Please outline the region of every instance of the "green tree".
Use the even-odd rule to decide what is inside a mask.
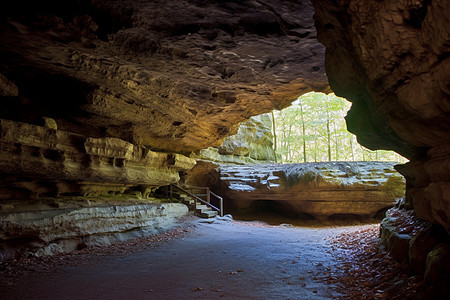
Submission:
[[[332,94],[317,93],[313,92],[304,95],[300,97],[287,108],[280,111],[276,111],[272,112],[274,131],[274,148],[282,162],[301,162],[318,161],[345,160],[383,160],[404,162],[406,160],[394,152],[382,150],[372,151],[358,144],[355,136],[347,131],[344,118],[351,105],[349,102]]]

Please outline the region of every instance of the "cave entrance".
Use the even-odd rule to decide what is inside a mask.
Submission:
[[[391,161],[401,163],[405,163],[407,159],[393,151],[381,150],[373,151],[359,144],[355,135],[349,132],[344,118],[351,107],[351,103],[345,99],[337,96],[333,93],[328,94],[315,92],[310,92],[299,97],[288,107],[282,110],[271,112],[272,124],[273,146],[276,161],[280,163],[291,163],[335,161]]]
[[[358,143],[355,135],[347,131],[345,117],[351,106],[350,102],[333,94],[311,92],[300,97],[285,109],[256,117],[242,124],[237,134],[225,139],[223,144],[217,148],[217,157],[227,163],[242,163],[231,167],[222,164],[220,180],[225,188],[224,193],[228,195],[230,211],[237,219],[248,220],[263,220],[269,223],[287,223],[303,225],[305,221],[317,221],[345,224],[350,222],[379,223],[387,209],[393,206],[396,200],[404,196],[404,178],[394,168],[395,164],[407,162],[405,158],[392,151],[368,149]]]

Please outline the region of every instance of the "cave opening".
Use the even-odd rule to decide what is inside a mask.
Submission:
[[[389,299],[388,291],[397,290],[398,286],[414,287],[421,282],[402,277],[408,272],[433,284],[445,281],[437,294],[448,294],[449,271],[449,136],[448,115],[449,75],[448,1],[328,1],[184,1],[76,0],[65,3],[51,0],[40,4],[23,5],[28,1],[10,2],[0,14],[0,227],[0,272],[7,275],[14,260],[26,263],[29,257],[91,250],[99,245],[113,245],[122,240],[148,234],[158,236],[157,230],[169,228],[174,220],[195,214],[207,219],[197,223],[214,240],[222,225],[230,230],[227,251],[198,251],[196,242],[180,247],[184,252],[161,251],[164,264],[141,287],[155,282],[178,285],[204,298],[241,295],[223,293],[222,286],[204,286],[185,279],[208,269],[218,284],[226,274],[244,291],[246,282],[237,276],[249,273],[265,280],[270,272],[279,272],[268,281],[252,281],[254,287],[266,287],[277,281],[279,290],[305,288],[310,294],[280,294],[289,298],[327,297],[310,282],[301,281],[295,269],[287,270],[283,267],[317,260],[314,252],[305,259],[296,253],[277,261],[285,247],[268,249],[264,246],[286,242],[287,226],[278,229],[269,241],[261,234],[258,245],[252,244],[258,237],[245,240],[253,231],[199,204],[174,194],[175,184],[208,188],[205,201],[240,218],[267,215],[285,225],[301,222],[359,222],[364,218],[384,218],[380,240],[406,270],[380,289],[371,287],[370,294]],[[219,254],[212,262],[256,261],[256,269],[233,265],[218,269],[209,265],[178,280],[163,276],[166,269],[178,270],[179,265],[197,266],[193,258],[210,256],[212,252]],[[412,160],[400,167],[389,161],[407,162],[396,154],[365,148],[343,128],[345,109],[330,95],[307,94],[301,99],[294,98],[311,90],[326,92],[332,90],[351,99],[353,107],[347,119],[361,143],[372,149],[392,149]],[[369,248],[363,233],[357,241],[343,235],[342,240],[354,254],[374,255],[370,263],[382,262],[377,271],[391,265],[372,243]],[[314,231],[305,231],[285,243],[298,250],[305,244],[320,245]],[[147,259],[135,257],[140,263],[129,269],[132,275],[154,270]],[[250,116],[290,105],[286,110],[258,116],[244,122]],[[245,257],[240,255],[252,246],[265,250]],[[95,283],[96,268],[91,269],[82,276]],[[22,283],[32,293],[49,289]],[[225,245],[227,240],[204,241],[204,245]],[[379,227],[370,230],[371,241],[377,241]],[[362,291],[368,285],[354,277],[346,281],[357,282]],[[156,291],[155,298],[179,298]],[[194,256],[172,263],[186,252]],[[104,265],[126,267],[115,260]],[[13,300],[22,292],[10,290]],[[270,268],[260,267],[272,257]],[[2,281],[0,295],[8,287]],[[372,280],[383,276],[369,274]],[[110,287],[117,282],[105,280]]]
[[[327,94],[319,92],[309,92],[299,97],[288,107],[281,110],[276,110],[271,113],[273,141],[275,156],[275,160],[280,163],[318,162],[331,161],[390,161],[404,164],[408,159],[393,151],[379,149],[375,150],[368,149],[359,143],[356,135],[348,131],[345,118],[351,107],[351,102],[332,93]]]
[[[348,101],[333,94],[310,92],[301,96],[285,109],[254,117],[247,122],[242,123],[236,135],[226,138],[221,146],[199,153],[200,157],[219,162],[220,175],[212,176],[213,180],[203,177],[199,179],[211,187],[225,194],[227,211],[241,219],[263,219],[270,220],[270,213],[278,214],[274,219],[287,218],[280,223],[299,223],[313,219],[319,222],[349,223],[356,222],[378,223],[384,218],[386,211],[404,196],[405,186],[405,178],[396,170],[396,166],[409,161],[395,152],[383,150],[371,150],[359,144],[356,136],[347,130],[345,117],[351,105]],[[216,154],[215,158],[211,155],[212,151]]]

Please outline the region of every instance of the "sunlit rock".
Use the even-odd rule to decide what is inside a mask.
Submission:
[[[373,217],[387,208],[393,206],[395,200],[404,194],[404,178],[393,168],[394,164],[385,162],[332,162],[328,163],[317,163],[269,165],[235,166],[222,166],[220,170],[220,178],[223,186],[222,193],[238,209],[249,209],[255,202],[264,200],[278,202],[285,207],[285,210],[297,215],[308,214],[319,219],[325,219],[334,215],[352,215],[368,217]]]
[[[217,147],[211,147],[194,152],[189,156],[192,158],[211,161],[218,163],[249,164],[258,163],[270,163],[275,161],[275,153],[273,147],[272,122],[269,114],[263,114],[251,118],[239,125],[238,132],[234,135],[225,138],[222,144]]]

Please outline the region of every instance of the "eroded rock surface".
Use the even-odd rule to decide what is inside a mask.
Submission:
[[[316,24],[318,31],[318,38],[326,47],[326,68],[331,87],[335,93],[354,102],[347,118],[348,129],[357,134],[359,142],[372,149],[394,149],[412,160],[398,169],[406,178],[406,197],[401,209],[392,212],[382,223],[382,240],[395,257],[408,261],[411,271],[424,277],[429,289],[428,298],[448,298],[449,275],[448,252],[448,234],[450,230],[450,39],[450,1],[402,1],[350,0],[338,1],[313,1],[316,11]],[[423,219],[433,224],[433,229],[425,232],[413,230],[422,224]]]
[[[270,163],[275,162],[275,153],[273,147],[272,122],[268,114],[257,115],[239,125],[238,132],[234,135],[225,138],[222,144],[217,147],[211,147],[194,152],[189,156],[198,160],[203,160],[212,161],[218,163],[243,164]]]
[[[450,97],[450,1],[376,1],[349,0],[337,1],[313,1],[316,11],[316,25],[318,29],[318,38],[326,47],[326,68],[331,87],[336,94],[345,97],[354,103],[347,117],[348,128],[358,136],[358,141],[372,149],[393,149],[413,160],[400,170],[407,180],[406,204],[410,209],[414,208],[418,216],[433,223],[439,223],[450,231]]]
[[[425,296],[423,298],[431,298],[442,299],[447,298],[450,293],[449,287],[450,281],[449,271],[450,265],[449,252],[450,254],[450,246],[447,233],[443,227],[423,220],[417,216],[415,211],[405,209],[403,199],[395,207],[387,211],[386,217],[381,224],[381,242],[395,259],[401,262],[406,262],[409,267],[409,274],[421,279]]]
[[[47,196],[82,195],[96,195],[122,193],[128,190],[135,190],[145,195],[153,188],[177,182],[179,178],[179,171],[185,171],[191,169],[195,164],[195,160],[179,154],[153,152],[141,146],[137,146],[117,138],[93,138],[57,129],[0,119],[0,161],[2,177],[0,184],[0,204],[2,199],[23,199]]]
[[[180,152],[202,149],[222,143],[223,138],[236,132],[238,124],[251,116],[286,106],[303,93],[313,90],[324,90],[328,86],[323,66],[324,47],[317,41],[312,19],[313,11],[310,2],[286,1],[194,1],[181,0],[159,1],[123,1],[82,1],[27,3],[27,11],[23,12],[22,1],[11,2],[3,9],[0,31],[0,66],[2,94],[18,96],[6,99],[2,104],[1,117],[18,121],[36,123],[42,116],[54,118],[60,129],[93,136],[109,136],[144,145],[152,149]]]
[[[14,214],[15,200],[32,205],[48,197],[59,197],[64,200],[79,196],[132,195],[136,198],[146,198],[154,188],[177,182],[181,171],[185,172],[195,164],[194,160],[182,155],[197,150],[220,145],[224,138],[237,132],[239,124],[252,116],[285,106],[305,92],[328,90],[328,85],[323,66],[324,48],[317,40],[312,16],[314,12],[310,1],[198,1],[176,0],[132,1],[80,0],[34,2],[18,0],[4,4],[0,13],[0,214]],[[222,147],[221,153],[243,154],[258,159],[268,159],[261,149],[254,151],[251,145],[241,146],[234,141]],[[249,125],[248,129],[260,134],[257,128]]]
[[[230,166],[222,166],[220,170],[220,177],[223,187],[222,194],[239,209],[248,209],[256,202],[265,200],[278,202],[289,211],[299,215],[308,214],[319,219],[325,219],[333,215],[356,215],[366,217],[373,217],[379,212],[394,205],[395,199],[404,196],[404,178],[393,168],[394,164],[385,162],[332,162],[328,163],[313,163],[276,165]]]
[[[174,203],[153,203],[149,200],[138,203],[128,203],[134,201],[124,201],[116,202],[114,206],[112,201],[100,201],[91,199],[91,201],[57,201],[43,200],[33,205],[31,209],[22,203],[15,206],[12,212],[6,213],[0,213],[0,259],[7,259],[26,254],[37,255],[51,255],[56,253],[69,252],[90,245],[104,246],[116,241],[124,240],[129,238],[154,234],[172,227],[177,223],[176,218],[188,214],[186,205]]]

